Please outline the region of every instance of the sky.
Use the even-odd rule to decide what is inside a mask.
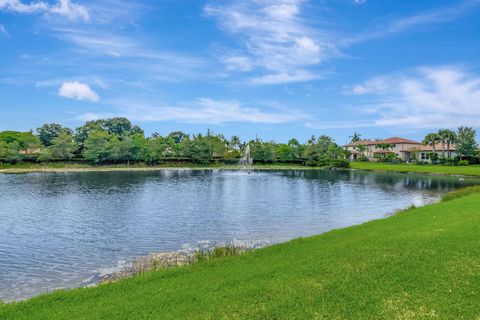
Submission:
[[[74,128],[89,120],[122,116],[143,127],[147,134],[158,132],[164,134],[178,130],[190,133],[204,133],[208,130],[228,136],[237,135],[244,139],[260,138],[285,142],[294,137],[304,142],[312,135],[328,134],[342,144],[356,131],[366,138],[398,136],[419,140],[428,132],[465,125],[480,129],[480,0],[235,0],[151,0],[147,1],[111,0],[0,0],[0,130],[29,130],[51,122]]]

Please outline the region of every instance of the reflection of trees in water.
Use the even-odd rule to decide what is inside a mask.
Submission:
[[[213,170],[161,170],[155,171],[89,172],[77,173],[52,173],[30,174],[25,175],[20,178],[12,179],[12,183],[20,183],[29,192],[46,196],[53,196],[62,194],[79,192],[86,193],[129,193],[147,184],[154,183],[173,183],[192,182],[198,179],[200,183],[204,184],[216,177]],[[468,178],[461,180],[457,177],[439,176],[415,174],[369,172],[342,170],[336,171],[332,170],[290,170],[272,172],[264,174],[280,174],[291,179],[300,178],[304,180],[328,184],[331,191],[336,183],[342,182],[375,187],[385,191],[414,190],[424,190],[434,192],[447,192],[454,189],[480,183],[480,179]]]
[[[194,177],[205,176],[208,170],[162,170],[160,171],[140,171],[96,172],[68,173],[51,173],[31,174],[25,175],[22,182],[31,186],[33,191],[46,196],[52,196],[69,192],[73,192],[96,193],[100,192],[104,193],[129,192],[148,183],[160,182],[168,180],[171,182],[175,181],[190,180]]]
[[[447,192],[451,190],[472,185],[480,184],[480,179],[470,178],[460,179],[457,177],[425,175],[417,174],[393,173],[365,172],[359,171],[337,170],[312,170],[310,171],[289,171],[286,175],[290,177],[301,177],[307,180],[315,180],[323,182],[346,182],[350,183],[374,186],[386,191],[397,191],[402,189],[411,190],[425,190],[435,192]]]

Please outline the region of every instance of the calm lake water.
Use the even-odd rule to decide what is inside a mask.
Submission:
[[[456,188],[480,182],[479,180],[450,177],[352,171],[289,171],[253,172],[208,170],[204,171],[173,170],[169,171],[141,172],[64,173],[13,175],[0,175],[0,299],[7,301],[24,298],[50,290],[84,285],[99,275],[138,256],[154,252],[180,250],[186,245],[195,246],[206,241],[218,243],[236,240],[250,243],[279,242],[298,237],[311,235],[384,217],[400,209],[414,205],[419,206],[438,200],[443,193]]]

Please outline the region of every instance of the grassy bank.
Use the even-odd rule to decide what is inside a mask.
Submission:
[[[38,297],[25,302],[0,306],[0,319],[107,319],[274,319],[474,319],[480,318],[480,194],[470,192],[459,193],[452,200],[420,208],[414,208],[385,219],[316,236],[292,241],[238,256],[214,259],[186,267],[162,271],[149,272],[136,277],[93,288],[62,291]]]
[[[480,176],[480,165],[458,166],[427,165],[406,164],[404,163],[396,164],[373,162],[351,162],[350,167],[354,169],[365,170],[379,171],[392,172],[406,172],[423,173],[436,174],[453,175],[457,175]]]
[[[63,163],[25,163],[10,165],[0,164],[0,173],[19,173],[46,172],[77,172],[100,171],[149,171],[173,169],[183,169],[200,170],[211,169],[230,170],[243,169],[244,167],[240,165],[210,164],[174,163],[169,163],[151,166],[143,164],[133,164],[128,166],[124,164],[114,165],[98,165],[71,163]],[[460,166],[425,165],[407,164],[396,164],[369,162],[352,162],[349,166],[353,169],[373,171],[396,172],[407,172],[452,175],[480,176],[480,165]],[[322,168],[291,164],[257,164],[253,166],[254,170],[278,170],[282,169],[301,170],[317,170]]]
[[[203,164],[181,163],[169,163],[158,165],[152,165],[136,164],[128,165],[124,164],[114,165],[98,165],[67,163],[44,163],[40,164],[36,163],[20,163],[22,164],[8,165],[0,165],[0,173],[10,173],[14,174],[19,173],[46,172],[77,172],[100,171],[149,171],[173,169],[189,169],[194,170],[217,169],[227,170],[244,169],[244,166],[235,164],[231,165],[221,164]],[[303,170],[322,169],[318,167],[309,167],[301,165],[289,164],[256,164],[252,169],[259,170],[271,170],[282,169]]]

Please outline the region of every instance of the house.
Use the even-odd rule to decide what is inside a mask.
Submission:
[[[437,158],[453,158],[457,156],[456,147],[453,143],[449,146],[446,144],[442,145],[441,143],[437,143],[434,148],[430,145],[422,145],[418,147],[413,148],[410,152],[412,154],[417,154],[417,160],[429,162],[435,148],[435,153],[437,156]]]
[[[362,140],[344,145],[345,150],[349,152],[349,156],[350,160],[356,160],[362,158],[366,158],[370,161],[375,161],[388,155],[392,155],[399,160],[407,162],[410,161],[430,161],[430,154],[434,152],[432,146],[426,145],[420,142],[399,137],[391,137],[391,138],[380,140]],[[445,149],[444,157],[456,157],[455,145],[450,145],[450,150],[448,150],[446,145],[439,144],[435,146],[435,153],[440,157],[442,157],[442,150]]]

